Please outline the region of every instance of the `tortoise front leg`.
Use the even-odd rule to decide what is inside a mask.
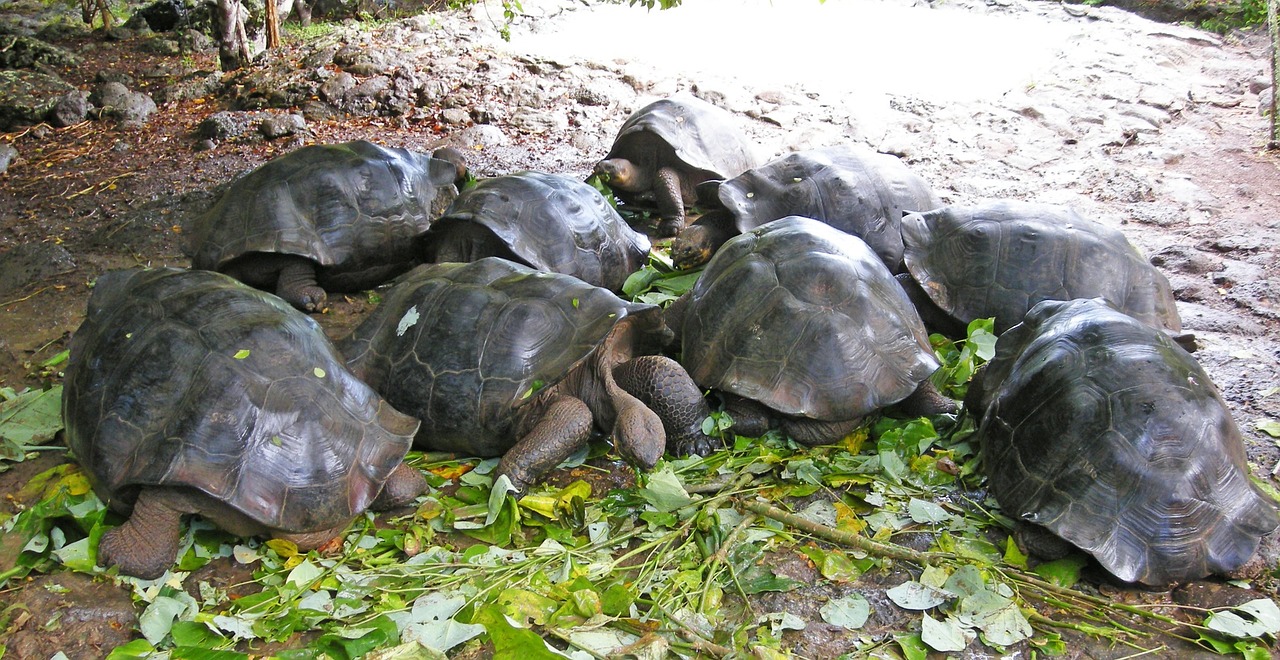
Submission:
[[[518,492],[522,492],[570,456],[588,441],[593,422],[592,412],[584,402],[574,397],[562,396],[551,401],[544,414],[531,431],[520,438],[514,446],[503,455],[495,472],[495,477],[505,474]]]
[[[327,298],[326,293],[316,282],[316,264],[307,258],[295,257],[287,260],[281,267],[278,274],[276,288],[276,294],[298,309],[310,312],[318,312],[323,310]]]
[[[783,432],[797,442],[809,446],[814,446],[838,442],[861,425],[865,418],[858,418],[840,421],[825,421],[802,418],[789,418],[783,420],[780,426]]]
[[[957,412],[957,403],[940,392],[930,379],[925,379],[919,385],[916,390],[894,406],[898,410],[910,416],[930,416]]]
[[[722,446],[720,441],[702,433],[702,423],[710,414],[710,409],[701,391],[685,369],[676,361],[666,357],[653,355],[637,357],[615,367],[614,374],[617,384],[656,413],[661,420],[667,437],[667,451],[677,455],[707,455]]]
[[[401,463],[390,473],[385,481],[382,489],[370,506],[372,510],[383,511],[395,508],[410,503],[419,495],[427,489],[427,483],[421,472],[411,466]]]
[[[661,220],[656,230],[659,237],[667,237],[674,236],[686,225],[686,220],[680,174],[675,168],[663,167],[658,170],[653,189],[655,200]]]
[[[98,563],[104,566],[117,565],[120,573],[144,579],[155,579],[161,576],[174,564],[179,546],[181,515],[190,512],[183,509],[181,497],[177,499],[177,507],[173,506],[175,492],[164,489],[143,489],[140,493],[129,518],[124,524],[108,531],[101,537],[98,548]]]

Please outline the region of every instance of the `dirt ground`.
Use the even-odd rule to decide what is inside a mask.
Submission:
[[[304,143],[301,139],[232,141],[207,151],[196,151],[195,127],[220,100],[209,98],[166,104],[141,128],[125,128],[108,121],[92,121],[61,129],[40,125],[0,136],[0,143],[12,144],[22,155],[0,178],[0,260],[7,260],[0,290],[0,387],[38,387],[57,378],[57,367],[45,369],[40,364],[59,353],[81,321],[93,280],[106,270],[137,265],[189,266],[182,249],[184,220],[210,205],[223,186],[244,172]],[[1188,177],[1220,202],[1210,222],[1193,226],[1130,225],[1127,232],[1165,268],[1195,324],[1205,329],[1228,320],[1231,328],[1198,332],[1213,346],[1202,358],[1235,411],[1258,475],[1276,485],[1277,442],[1254,428],[1259,419],[1280,419],[1280,395],[1274,393],[1280,350],[1280,266],[1276,258],[1280,211],[1280,152],[1265,149],[1267,138],[1253,107],[1204,105],[1173,122],[1194,122],[1216,136],[1212,148],[1190,150],[1168,170]],[[22,647],[9,640],[12,657],[47,657],[60,648],[70,657],[97,657],[130,637],[131,622],[114,619],[118,610],[106,606],[70,611],[55,629],[29,630]],[[133,75],[142,91],[153,91],[161,79],[147,77],[158,65],[174,66],[174,57],[141,52],[131,40],[111,42],[83,34],[58,43],[84,56],[84,64],[62,74],[69,83],[85,89],[99,70],[117,70]],[[443,137],[430,110],[424,119],[412,123],[389,118],[349,118],[339,122],[311,122],[307,143],[368,139],[394,146],[423,147]],[[72,575],[38,577],[19,588],[55,596],[25,599],[32,622],[73,602],[105,603],[127,597],[122,591]],[[317,318],[333,337],[343,336],[371,307],[359,295],[331,298],[330,310]],[[13,493],[37,470],[59,460],[55,454],[0,474],[0,493]],[[188,55],[181,67],[216,71],[215,53]],[[1229,43],[1230,48],[1261,48],[1266,35],[1256,35]],[[475,169],[493,175],[494,164],[480,162]]]

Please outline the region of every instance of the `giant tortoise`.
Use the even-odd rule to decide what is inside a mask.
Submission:
[[[914,414],[933,414],[954,410],[954,403],[933,388],[928,378],[940,366],[916,310],[886,267],[864,241],[812,219],[793,216],[766,223],[728,241],[709,262],[692,290],[668,308],[669,323],[681,338],[682,361],[697,384],[724,395],[737,435],[758,435],[776,422],[794,439],[810,445],[836,441],[861,424],[866,416],[897,403]]]
[[[378,285],[424,260],[419,238],[457,195],[456,184],[464,170],[459,151],[445,147],[430,155],[360,140],[341,144],[308,145],[270,161],[231,184],[211,208],[192,222],[188,250],[194,267],[226,273],[256,287],[274,292],[304,312],[323,309],[327,291],[357,291]]]
[[[103,534],[98,551],[102,565],[118,564],[120,572],[144,578],[158,578],[174,561],[179,545],[181,515],[197,513],[235,534],[287,537],[305,550],[326,543],[367,508],[385,508],[410,501],[427,486],[421,474],[402,463],[419,423],[394,409],[350,373],[318,324],[279,299],[215,272],[167,269],[112,271],[97,278],[84,322],[72,337],[63,400],[66,440],[100,498],[129,521]]]
[[[1276,510],[1250,483],[1242,439],[1229,411],[1201,365],[1166,334],[1117,310],[1101,299],[1041,302],[997,341],[996,352],[967,398],[981,417],[978,436],[991,492],[1009,516],[1046,529],[1096,558],[1102,567],[1123,581],[1159,586],[1234,571],[1251,558],[1262,537],[1278,525]]]
[[[675,360],[655,354],[671,339],[659,307],[624,301],[611,292],[566,275],[542,272],[494,256],[469,263],[447,263],[420,267],[402,277],[371,316],[340,344],[351,369],[396,406],[424,421],[417,441],[423,448],[486,457],[503,456],[497,471],[522,491],[587,442],[594,426],[612,434],[616,450],[640,467],[652,467],[670,442],[676,452],[709,451],[710,439],[701,432],[701,423],[710,412],[701,392]]]
[[[678,234],[671,247],[672,260],[678,268],[688,269],[703,265],[728,238],[773,220],[794,215],[817,219],[865,241],[892,271],[899,268],[903,247],[899,224],[904,212],[929,210],[942,204],[929,185],[896,156],[878,153],[866,148],[843,145],[794,152],[722,182],[708,182],[698,189],[700,204],[709,211]]]
[[[424,236],[429,262],[468,262],[495,255],[538,269],[575,276],[593,285],[619,291],[629,275],[647,264],[650,248],[649,238],[631,228],[598,190],[584,182],[562,175],[526,171],[482,180],[461,193]]]
[[[595,166],[594,171],[624,203],[655,206],[661,219],[657,229],[658,236],[674,236],[686,224],[686,207],[696,202],[696,186],[705,181],[733,177],[757,165],[754,147],[735,125],[733,117],[725,110],[691,95],[683,94],[652,102],[633,113],[622,125],[608,154]]]

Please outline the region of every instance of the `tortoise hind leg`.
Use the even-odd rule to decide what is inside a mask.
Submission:
[[[679,363],[667,357],[654,355],[635,358],[615,367],[614,374],[617,384],[656,413],[661,420],[667,437],[667,451],[677,455],[707,455],[720,447],[720,442],[702,433],[702,423],[710,414],[710,409],[700,389]]]
[[[327,299],[324,289],[319,286],[316,279],[316,264],[310,260],[300,257],[291,257],[280,267],[276,288],[276,294],[300,310],[311,312],[322,311]]]
[[[561,396],[552,400],[532,430],[520,438],[513,447],[504,454],[494,475],[506,475],[518,492],[523,492],[587,442],[593,423],[592,413],[584,402],[574,397]]]
[[[180,542],[181,516],[188,511],[179,495],[169,489],[142,489],[129,518],[124,524],[108,531],[101,537],[98,548],[98,563],[104,566],[117,565],[120,573],[150,580],[160,577],[175,563]]]

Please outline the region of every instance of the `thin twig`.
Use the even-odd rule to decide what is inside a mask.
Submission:
[[[946,553],[921,552],[905,547],[873,541],[857,534],[841,531],[787,512],[763,502],[751,501],[742,503],[746,509],[796,528],[834,543],[858,548],[874,556],[909,561],[923,565],[937,565],[940,561],[955,558]]]

